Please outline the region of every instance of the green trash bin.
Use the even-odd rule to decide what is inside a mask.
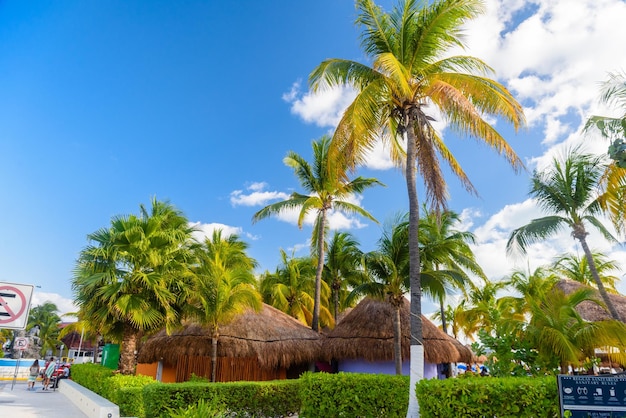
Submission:
[[[118,369],[119,358],[120,352],[119,348],[119,344],[107,344],[103,347],[102,354],[102,359],[101,364],[106,367],[114,370]]]

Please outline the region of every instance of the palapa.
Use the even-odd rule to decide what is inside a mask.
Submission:
[[[368,361],[392,361],[394,357],[393,319],[394,309],[389,303],[369,298],[365,298],[329,333],[323,343],[325,360],[364,359]],[[452,337],[447,335],[429,320],[422,315],[422,320],[425,361],[432,364],[459,362],[470,362],[473,354],[471,350]],[[410,353],[410,302],[405,299],[401,308],[402,354],[403,359],[409,359]]]
[[[585,301],[578,305],[576,309],[584,320],[592,322],[612,319],[612,318],[609,312],[604,306],[602,298],[597,289],[592,288],[581,283],[567,279],[561,279],[555,285],[555,287],[568,295],[580,289],[593,289],[598,303],[591,301]],[[618,312],[621,318],[626,318],[626,297],[620,294],[615,294],[609,293],[609,298]]]
[[[268,305],[264,304],[258,313],[250,309],[239,315],[231,323],[219,327],[218,357],[241,358],[257,358],[259,367],[269,369],[280,367],[287,368],[292,365],[312,362],[319,358],[321,350],[321,336],[292,317]],[[180,355],[195,356],[211,356],[211,334],[209,329],[194,323],[190,323],[180,330],[169,335],[163,330],[148,339],[139,350],[138,359],[139,363],[152,363],[162,359],[171,364],[175,364]]]

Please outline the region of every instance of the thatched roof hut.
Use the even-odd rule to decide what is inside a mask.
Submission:
[[[264,304],[260,312],[248,310],[235,318],[230,324],[220,326],[217,357],[236,358],[255,358],[258,362],[259,367],[267,369],[278,368],[287,368],[292,365],[311,362],[318,359],[321,351],[321,336],[292,317],[268,305]],[[192,323],[180,330],[169,335],[162,331],[151,337],[144,343],[138,354],[138,363],[150,363],[162,360],[174,365],[181,356],[211,356],[211,335],[208,329]]]
[[[583,319],[587,321],[599,321],[613,319],[606,308],[592,301],[583,301],[577,308],[577,310]],[[582,288],[589,288],[589,287],[575,281],[567,279],[562,279],[554,286],[566,294],[570,294]],[[621,318],[626,318],[626,297],[619,294],[609,294],[609,297]],[[597,300],[603,304],[602,299],[599,293],[596,289],[593,289],[596,295]]]
[[[329,333],[323,343],[324,349],[324,356],[327,360],[362,359],[369,361],[392,361],[394,357],[393,322],[394,308],[388,303],[369,298],[365,298]],[[442,331],[429,320],[422,315],[425,361],[432,364],[459,362],[470,362],[472,358],[472,352],[457,340],[449,336]],[[410,355],[410,302],[404,298],[404,304],[401,311],[402,357],[408,359]]]

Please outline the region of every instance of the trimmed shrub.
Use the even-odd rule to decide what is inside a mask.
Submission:
[[[300,411],[300,400],[298,396],[300,383],[296,380],[286,380],[284,381],[257,382],[201,383],[192,382],[148,385],[143,390],[145,415],[149,417],[169,417],[172,411],[178,411],[193,405],[202,400],[225,413],[247,416],[286,416]]]
[[[90,363],[86,363],[84,364],[76,364],[71,366],[71,379],[75,382],[88,389],[108,399],[107,396],[103,395],[105,390],[104,387],[106,380],[114,375],[114,372],[110,369],[98,364]]]
[[[204,400],[200,400],[197,404],[189,406],[188,408],[179,409],[178,411],[170,410],[170,418],[206,418],[213,417],[215,418],[227,416],[220,411],[221,406],[214,404],[216,403],[211,404],[211,403]]]
[[[544,377],[470,378],[438,380],[421,380],[416,387],[416,391],[419,402],[421,416],[425,418],[443,417],[478,418],[486,417],[493,418],[550,418],[559,416],[559,407],[557,383],[554,376]]]
[[[409,380],[408,376],[362,374],[358,373],[345,373],[331,374],[306,372],[301,378],[300,398],[302,402],[301,417],[311,418],[320,417],[390,417],[405,417],[408,406],[408,396]]]
[[[144,416],[142,394],[142,388],[149,384],[155,383],[155,380],[151,377],[139,375],[140,376],[114,374],[103,382],[101,395],[119,406],[121,416],[134,416],[139,417]]]

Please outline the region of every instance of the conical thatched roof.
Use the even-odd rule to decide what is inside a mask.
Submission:
[[[583,319],[587,321],[597,321],[613,319],[607,309],[591,301],[583,301],[577,308],[577,310]],[[554,286],[558,289],[562,291],[566,294],[572,293],[582,288],[589,288],[589,287],[575,281],[567,279],[562,279]],[[626,318],[626,297],[619,294],[609,294],[609,297],[621,317],[622,318]],[[600,294],[596,289],[593,289],[596,295],[597,300],[603,303]]]
[[[261,368],[288,367],[293,364],[307,363],[319,359],[321,347],[321,336],[295,319],[265,303],[259,313],[248,310],[235,318],[230,324],[220,326],[217,357],[244,358],[254,357],[258,359]],[[143,345],[138,354],[138,362],[143,363],[151,363],[162,359],[174,365],[180,355],[203,356],[211,356],[211,334],[209,330],[196,324],[189,324],[182,329],[168,336],[164,330],[149,338]]]
[[[393,326],[394,308],[388,303],[369,298],[365,298],[329,333],[323,343],[324,349],[324,355],[326,359],[364,359],[368,361],[391,361],[394,357]],[[460,342],[444,333],[428,319],[422,315],[425,361],[433,364],[453,362],[470,362],[472,358],[472,352]],[[407,360],[410,355],[410,302],[405,299],[401,311],[402,347],[402,357]]]

